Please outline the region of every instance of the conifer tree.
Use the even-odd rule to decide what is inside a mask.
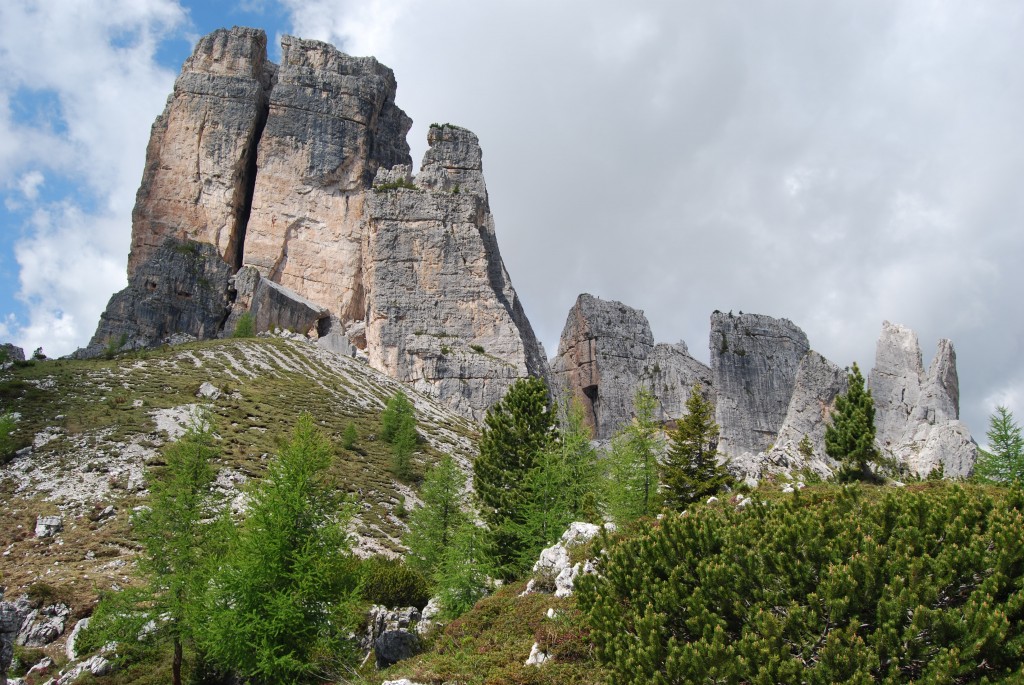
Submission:
[[[204,594],[211,572],[211,562],[222,550],[225,534],[213,511],[215,503],[211,488],[215,475],[211,463],[218,453],[213,443],[212,430],[206,415],[195,416],[184,435],[164,449],[165,466],[158,474],[148,473],[149,505],[134,517],[133,524],[144,550],[138,565],[146,577],[146,585],[132,591],[106,597],[91,624],[85,644],[98,647],[112,641],[128,644],[136,642],[140,624],[153,620],[159,621],[158,639],[169,639],[172,644],[172,683],[181,685],[184,647],[192,644],[205,619]]]
[[[825,444],[827,455],[841,463],[841,468],[838,474],[839,481],[871,481],[875,479],[870,465],[878,460],[879,454],[875,443],[876,431],[874,423],[875,412],[871,392],[865,388],[864,378],[855,362],[848,376],[848,392],[836,398],[836,405],[831,417],[831,423],[826,427]]]
[[[635,417],[631,424],[620,430],[613,438],[606,462],[605,498],[609,514],[618,525],[628,524],[642,517],[657,515],[661,505],[659,486],[657,458],[662,448],[659,432],[659,426],[654,417],[657,400],[649,390],[642,388],[636,392],[634,399]]]
[[[451,619],[456,618],[473,607],[476,602],[487,594],[488,577],[494,573],[489,561],[494,555],[487,549],[485,531],[466,519],[455,531],[450,545],[444,552],[441,563],[434,577],[438,596],[444,617]]]
[[[385,442],[392,443],[404,432],[415,431],[415,414],[413,405],[406,394],[398,390],[387,402],[381,416],[381,437]]]
[[[1022,438],[1021,428],[1016,424],[1012,412],[1004,406],[998,406],[989,419],[990,425],[987,435],[990,450],[982,452],[975,469],[977,474],[984,479],[999,482],[1011,482],[1015,480],[1024,480],[1024,438]]]
[[[291,437],[268,467],[267,475],[253,489],[250,508],[209,592],[209,618],[203,633],[203,644],[213,661],[250,683],[295,683],[326,676],[323,657],[339,658],[352,657],[348,636],[361,619],[357,607],[358,571],[350,552],[345,527],[352,513],[326,475],[334,450],[307,413],[300,417]]]
[[[567,503],[570,519],[577,521],[596,521],[599,517],[597,504],[599,475],[596,451],[591,444],[590,428],[585,424],[585,411],[581,402],[574,397],[560,408],[559,430],[556,443],[561,460],[565,465],[566,475],[565,487],[567,491]]]
[[[554,417],[548,406],[548,390],[543,380],[536,378],[518,379],[508,390],[504,398],[487,411],[479,446],[480,453],[474,464],[474,485],[480,505],[481,515],[488,526],[489,548],[493,554],[492,563],[498,573],[507,578],[513,577],[520,571],[522,552],[528,544],[521,536],[525,515],[525,506],[530,498],[529,475],[537,465],[540,454],[552,444],[554,429]]]
[[[666,505],[680,511],[689,504],[719,493],[733,483],[734,479],[723,464],[718,463],[717,446],[719,427],[714,420],[714,407],[701,396],[699,385],[694,385],[686,404],[687,414],[678,421],[675,430],[669,434],[670,446],[661,469]]]
[[[389,399],[381,416],[381,438],[392,445],[392,469],[395,477],[401,480],[410,480],[413,474],[411,458],[418,441],[414,408],[408,397],[404,392],[398,391]]]
[[[829,494],[799,494],[784,501],[745,507],[695,507],[686,516],[670,514],[659,525],[609,548],[598,574],[580,576],[576,584],[578,606],[587,614],[598,659],[611,671],[610,682],[637,685],[652,683],[1017,683],[1024,666],[1024,607],[1020,589],[1024,583],[1024,494],[1020,490],[941,484],[923,490],[895,490],[864,498],[855,484]]]
[[[432,578],[441,564],[445,553],[452,544],[455,533],[469,518],[463,509],[465,497],[465,475],[450,455],[445,455],[438,465],[428,471],[420,491],[420,497],[423,503],[409,514],[409,531],[402,540],[409,551],[405,563],[428,578]]]

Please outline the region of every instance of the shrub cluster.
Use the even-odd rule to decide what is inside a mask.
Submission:
[[[400,560],[377,556],[372,556],[363,561],[361,566],[362,592],[363,598],[371,603],[385,606],[389,608],[402,608],[412,606],[423,609],[430,600],[429,584],[422,574],[408,567]]]
[[[784,504],[745,507],[695,507],[686,515],[670,515],[648,534],[623,542],[610,552],[599,575],[579,581],[579,605],[588,613],[599,658],[613,671],[616,683],[688,682],[825,683],[848,682],[996,682],[1016,677],[1024,661],[1024,497],[1020,490],[1008,491],[928,483],[912,491],[893,491],[871,502],[860,485],[813,496],[799,493]]]

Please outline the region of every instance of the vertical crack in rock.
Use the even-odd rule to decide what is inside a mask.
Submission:
[[[236,214],[234,230],[234,247],[231,262],[235,271],[243,267],[243,260],[247,227],[251,213],[258,171],[258,147],[264,131],[269,113],[269,88],[261,99],[260,107],[253,134],[250,139],[245,159],[243,176],[241,180],[240,199]]]
[[[251,203],[250,185],[254,183],[253,161],[266,114],[267,95],[273,70],[266,56],[266,34],[260,30],[238,27],[218,30],[200,39],[190,57],[186,60],[165,108],[152,127],[145,168],[133,213],[133,228],[128,270],[129,278],[170,238],[213,244],[224,261],[237,268],[245,237],[246,214]]]

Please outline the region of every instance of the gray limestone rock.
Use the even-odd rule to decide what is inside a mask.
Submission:
[[[884,455],[894,458],[911,472],[923,476],[941,465],[947,477],[963,477],[971,474],[977,456],[977,447],[965,425],[959,421],[959,393],[955,351],[950,341],[940,339],[936,354],[926,373],[917,336],[911,329],[885,321],[877,346],[875,364],[866,381],[875,402],[877,441]]]
[[[35,534],[37,538],[48,537],[52,537],[63,530],[63,524],[61,516],[39,516],[36,521],[35,528]]]
[[[88,358],[101,355],[109,348],[139,348],[156,345],[172,334],[189,334],[201,339],[216,336],[228,312],[228,284],[231,268],[221,259],[216,247],[210,244],[167,238],[145,263],[138,266],[129,280],[128,287],[112,296],[88,346],[76,352],[75,356]]]
[[[395,172],[381,172],[368,198],[368,235],[364,266],[366,309],[365,346],[370,364],[423,391],[433,395],[462,412],[480,419],[488,407],[500,399],[515,380],[532,375],[547,375],[546,359],[501,260],[485,190],[476,135],[464,129],[448,125],[432,127],[428,139],[432,145],[425,155],[422,174],[415,179],[416,187],[380,188],[394,179]],[[425,187],[418,182],[425,175]]]
[[[266,118],[268,93],[273,85],[275,66],[267,61],[265,32],[256,29],[236,27],[221,29],[201,38],[183,67],[165,109],[154,123],[147,151],[146,164],[133,215],[133,230],[128,269],[129,279],[159,250],[166,238],[189,239],[212,244],[221,258],[238,267],[251,200],[256,160],[256,147]]]
[[[814,351],[810,351],[802,359],[798,368],[793,392],[784,421],[773,446],[749,468],[743,468],[744,473],[759,479],[770,473],[791,473],[807,469],[826,479],[833,473],[836,465],[825,453],[824,436],[836,398],[847,391],[847,372]],[[806,435],[811,448],[810,454],[802,453],[800,445]]]
[[[63,604],[56,604],[33,610],[24,618],[21,629],[16,639],[16,644],[28,647],[43,647],[53,642],[64,633],[66,621],[70,615],[70,608]]]
[[[711,318],[710,346],[712,383],[716,394],[716,422],[722,427],[718,451],[735,461],[743,459],[744,454],[758,454],[773,445],[785,419],[794,390],[798,368],[809,347],[806,335],[791,321],[754,314],[725,314],[716,311]]]
[[[10,343],[0,344],[0,368],[2,368],[14,361],[25,361],[25,354],[23,349]]]
[[[665,422],[685,415],[685,403],[694,384],[699,382],[710,398],[710,373],[707,367],[689,355],[685,344],[670,345],[654,343],[650,326],[643,312],[616,301],[603,300],[588,294],[581,294],[569,314],[561,336],[558,353],[551,366],[552,388],[557,399],[576,397],[583,405],[588,423],[597,439],[608,439],[634,415],[633,403],[636,391],[642,387],[649,389],[659,401],[659,418]]]
[[[223,335],[232,335],[240,317],[247,311],[252,314],[255,333],[271,331],[277,328],[306,334],[317,331],[320,322],[329,316],[327,309],[305,298],[288,288],[262,277],[257,269],[247,266],[239,270],[232,280],[236,293],[232,310],[223,328]]]
[[[12,664],[15,642],[20,631],[26,614],[27,606],[20,606],[14,602],[0,601],[0,683],[5,683],[8,670]]]
[[[382,669],[416,655],[420,649],[421,642],[417,634],[403,630],[388,630],[381,634],[374,642],[375,663],[378,669]]]

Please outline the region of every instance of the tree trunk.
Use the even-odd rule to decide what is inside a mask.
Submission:
[[[173,643],[174,651],[172,665],[172,681],[173,685],[181,685],[182,645],[179,637],[175,636]]]

